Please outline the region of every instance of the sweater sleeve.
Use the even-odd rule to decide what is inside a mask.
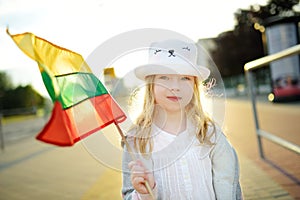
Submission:
[[[131,173],[129,168],[128,165],[132,160],[130,155],[125,145],[124,145],[123,149],[122,162],[122,179],[123,177],[122,184],[122,196],[124,200],[135,200],[136,194],[136,193],[131,183]]]
[[[217,130],[216,135],[216,143],[210,154],[212,162],[213,184],[215,192],[216,199],[221,200],[229,200],[227,199],[235,200],[242,199],[242,196],[239,181],[239,165],[237,156],[235,150],[231,145],[224,134],[220,131]]]

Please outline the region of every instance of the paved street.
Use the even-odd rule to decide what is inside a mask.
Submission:
[[[3,124],[3,131],[5,135],[5,142],[8,146],[8,144],[16,142],[29,137],[35,136],[42,128],[46,122],[47,119],[42,117],[37,117],[31,116],[26,118],[26,120],[22,121],[18,120],[14,120],[8,124],[6,125],[4,121]]]
[[[243,164],[243,161],[241,160],[242,181],[245,197],[249,196],[258,195],[257,191],[272,193],[272,187],[269,187],[269,190],[266,189],[267,185],[264,181],[265,179],[264,175],[271,179],[272,183],[277,184],[290,194],[295,199],[300,199],[300,156],[295,153],[288,150],[263,139],[263,144],[266,160],[259,159],[258,147],[256,139],[251,103],[245,100],[241,101],[236,99],[230,99],[227,103],[226,109],[225,130],[231,142],[237,149],[240,159],[246,159],[254,165]],[[299,121],[300,117],[300,103],[280,104],[274,104],[267,102],[260,102],[258,105],[258,110],[259,120],[261,128],[296,144],[300,145],[300,134],[299,136],[300,125]],[[247,172],[254,166],[256,172],[259,172],[257,176]],[[282,198],[285,199],[283,194],[274,199]],[[267,199],[265,198],[248,198],[251,199]],[[274,194],[280,190],[273,190]],[[261,171],[263,173],[259,175]]]
[[[102,134],[94,134],[85,140],[72,147],[60,148],[34,140],[35,132],[41,128],[45,120],[40,118],[32,121],[4,124],[3,129],[7,139],[11,137],[6,134],[29,132],[22,139],[7,143],[4,151],[0,153],[0,200],[45,199],[82,199],[86,200],[95,199],[120,199],[121,177],[120,167],[121,159],[121,150],[118,145],[118,139],[117,134],[105,134],[116,131],[109,127]],[[229,99],[226,103],[226,111],[224,129],[233,145],[237,150],[240,161],[242,187],[245,199],[278,199],[276,200],[300,199],[300,169],[300,156],[264,140],[265,154],[269,161],[264,161],[259,158],[254,128],[251,106],[249,101],[233,99]],[[262,127],[281,136],[300,145],[299,131],[300,127],[300,104],[287,105],[271,104],[267,102],[258,104]]]

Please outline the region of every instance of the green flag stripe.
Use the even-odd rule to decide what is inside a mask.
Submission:
[[[49,95],[53,102],[56,100],[55,90],[54,89],[51,77],[50,78],[49,74],[44,71],[42,72],[41,73],[42,78],[47,90]]]
[[[71,107],[85,100],[86,99],[101,95],[106,94],[108,93],[106,89],[103,85],[95,75],[91,73],[84,73],[79,72],[75,73],[57,76],[55,77],[58,84],[58,86],[60,90],[60,94],[58,99],[61,103],[64,109]]]

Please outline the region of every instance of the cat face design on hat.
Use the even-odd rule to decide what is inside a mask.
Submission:
[[[166,40],[164,41],[152,43],[149,49],[148,58],[148,64],[142,65],[135,68],[135,74],[139,79],[144,80],[147,76],[151,75],[164,74],[171,74],[186,75],[195,76],[202,80],[207,79],[210,73],[209,69],[205,67],[197,65],[197,46],[193,43],[189,43],[179,40]]]
[[[176,57],[175,53],[174,55],[175,50],[171,49],[172,50],[168,50],[169,56],[167,57],[173,57],[171,56]],[[162,52],[162,51],[160,48],[159,50],[155,50],[154,54],[156,55],[158,52]],[[181,48],[189,51],[191,50],[187,47],[186,47]]]

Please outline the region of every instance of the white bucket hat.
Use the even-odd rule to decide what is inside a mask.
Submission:
[[[183,41],[179,40],[167,40],[159,42],[152,43],[149,49],[148,64],[143,65],[139,66],[134,70],[136,77],[144,81],[146,77],[150,75],[163,74],[172,74],[189,75],[198,77],[202,81],[208,78],[210,74],[210,70],[206,67],[197,65],[197,46],[193,43],[187,43]]]

